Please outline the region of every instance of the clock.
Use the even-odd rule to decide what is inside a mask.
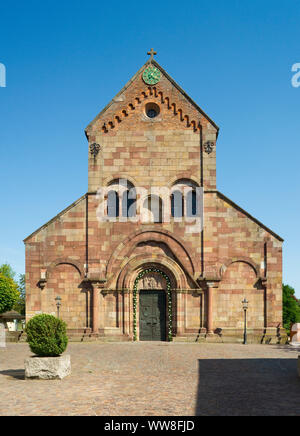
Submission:
[[[161,76],[161,73],[159,69],[151,65],[152,66],[147,67],[143,73],[143,76],[142,76],[145,83],[149,85],[153,85],[157,84],[160,80]]]

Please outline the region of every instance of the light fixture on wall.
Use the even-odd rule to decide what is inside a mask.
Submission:
[[[59,314],[61,303],[61,298],[62,297],[58,296],[55,298],[57,310],[57,318],[59,318]]]

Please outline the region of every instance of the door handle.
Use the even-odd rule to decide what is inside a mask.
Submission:
[[[156,325],[157,323],[157,318],[155,318],[157,317],[153,318],[151,322],[147,322],[147,325]]]

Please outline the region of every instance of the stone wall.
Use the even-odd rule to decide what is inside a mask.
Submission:
[[[88,323],[86,313],[89,309],[86,305],[86,295],[79,286],[84,278],[84,270],[86,247],[85,230],[86,216],[85,218],[86,202],[84,196],[37,232],[27,239],[26,244],[26,318],[28,319],[35,314],[43,312],[50,313],[56,313],[55,298],[59,294],[63,300],[61,309],[63,316],[71,327],[83,326]],[[41,279],[44,274],[46,278],[46,285],[43,289],[44,284]]]
[[[259,328],[263,329],[264,325],[264,289],[258,289],[254,287],[257,281],[256,274],[253,269],[249,264],[242,262],[237,262],[230,265],[225,272],[219,287],[215,293],[214,304],[214,327],[217,328],[231,327],[244,328],[244,314],[242,305],[242,301],[245,297],[249,302],[249,307],[247,313],[248,322],[247,323],[249,328]]]
[[[62,304],[60,310],[60,316],[67,324],[69,328],[73,328],[90,327],[90,295],[89,290],[81,286],[80,273],[74,265],[68,264],[59,264],[49,272],[47,284],[47,289],[42,290],[41,301],[41,310],[56,315],[57,310],[55,303],[55,297],[60,296],[62,300]]]

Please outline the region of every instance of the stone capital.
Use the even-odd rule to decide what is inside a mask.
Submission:
[[[261,286],[264,287],[267,285],[267,277],[260,277],[258,280],[259,283],[260,281]]]
[[[207,288],[218,288],[219,284],[219,282],[222,280],[218,277],[214,276],[210,276],[206,275],[208,276],[202,276],[198,278],[198,282],[200,283],[202,287]]]
[[[106,279],[102,279],[94,278],[96,279],[91,279],[90,281],[92,284],[94,288],[103,289],[105,288],[105,285],[107,281]]]
[[[206,284],[207,288],[218,288],[219,286],[219,284],[220,280],[216,281],[217,280],[210,280],[206,281]]]

